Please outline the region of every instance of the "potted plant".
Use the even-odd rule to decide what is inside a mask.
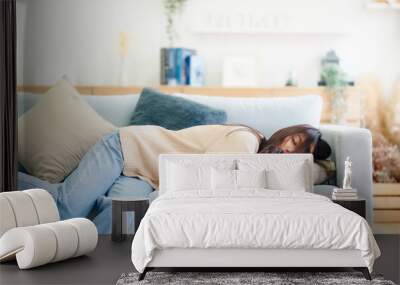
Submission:
[[[332,108],[332,115],[331,122],[337,124],[343,124],[345,121],[345,114],[347,110],[345,89],[347,85],[347,76],[343,71],[338,64],[325,64],[322,69],[321,78],[324,82],[331,96]]]
[[[166,17],[167,24],[166,25],[166,31],[168,39],[168,43],[170,47],[172,47],[174,43],[174,39],[177,37],[177,33],[174,24],[176,14],[180,12],[182,9],[186,0],[164,0],[164,6]]]

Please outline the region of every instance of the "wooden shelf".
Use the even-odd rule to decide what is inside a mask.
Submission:
[[[400,198],[400,183],[374,183],[373,186],[373,193],[374,197],[389,196],[399,196]]]
[[[395,234],[400,232],[400,183],[373,183],[373,194],[374,222],[374,233],[385,233]]]
[[[375,208],[374,213],[374,222],[377,223],[400,223],[400,211],[398,210],[376,210]]]
[[[374,223],[372,227],[373,229],[374,234],[396,234],[396,235],[400,234],[400,223]]]
[[[400,213],[400,195],[398,196],[374,196],[374,210],[399,210]]]

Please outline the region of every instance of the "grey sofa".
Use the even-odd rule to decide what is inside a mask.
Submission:
[[[331,159],[335,161],[337,169],[337,185],[341,186],[343,179],[344,162],[347,156],[350,156],[353,162],[353,170],[352,185],[358,190],[361,197],[366,199],[367,207],[367,220],[371,225],[373,220],[372,201],[372,145],[371,134],[367,129],[344,126],[332,125],[321,125],[320,128],[324,138],[330,145],[333,151]],[[128,125],[130,120],[139,96],[135,95],[95,96],[84,96],[88,103],[102,116],[111,122],[115,125],[120,127]],[[23,113],[32,107],[41,95],[27,94],[18,94],[18,108],[19,114]],[[314,192],[324,195],[330,196],[333,186],[323,185],[315,186]],[[212,106],[221,107],[211,99],[207,104]],[[228,122],[238,122],[236,119],[228,116]],[[304,109],[304,112],[308,112],[307,106],[300,106],[299,109]],[[231,107],[228,102],[223,107],[228,109]]]
[[[337,174],[337,182],[338,186],[342,186],[344,170],[344,162],[347,156],[351,157],[353,163],[352,174],[352,186],[358,190],[360,196],[366,199],[367,211],[367,220],[372,226],[373,217],[372,194],[372,140],[370,131],[366,129],[361,128],[333,125],[321,125],[320,129],[324,137],[330,145],[333,151],[332,158],[336,162]],[[328,195],[331,193],[329,187],[319,186],[315,186],[314,192],[321,194]]]

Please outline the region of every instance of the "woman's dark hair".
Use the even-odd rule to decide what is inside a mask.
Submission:
[[[297,125],[281,129],[277,131],[267,140],[264,135],[256,129],[243,125],[243,129],[238,130],[246,130],[251,132],[256,135],[259,139],[259,146],[258,153],[284,153],[279,147],[282,143],[288,136],[292,136],[298,134],[304,135],[305,139],[303,143],[299,144],[296,148],[294,152],[297,153],[309,153],[313,150],[313,154],[315,159],[319,160],[328,158],[331,153],[331,149],[325,141],[321,139],[321,132],[317,129],[309,125],[304,124],[302,125]]]
[[[297,134],[301,134],[305,136],[305,141],[297,146],[294,152],[297,153],[311,153],[312,147],[316,145],[320,138],[321,134],[319,130],[309,125],[297,125],[281,129],[274,133],[269,139],[265,139],[261,140],[259,147],[258,153],[278,153],[283,151],[278,148],[281,144],[288,136],[292,136]]]

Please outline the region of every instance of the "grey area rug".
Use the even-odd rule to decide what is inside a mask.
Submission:
[[[115,285],[132,285],[141,284],[139,285],[154,284],[160,285],[167,284],[175,285],[194,284],[211,284],[215,285],[248,284],[260,284],[275,285],[280,284],[284,285],[311,284],[342,285],[359,284],[396,285],[392,281],[384,280],[382,276],[378,275],[372,275],[373,281],[366,280],[360,272],[320,272],[316,273],[308,272],[222,272],[148,272],[144,280],[138,281],[138,273],[132,273],[122,274]]]

